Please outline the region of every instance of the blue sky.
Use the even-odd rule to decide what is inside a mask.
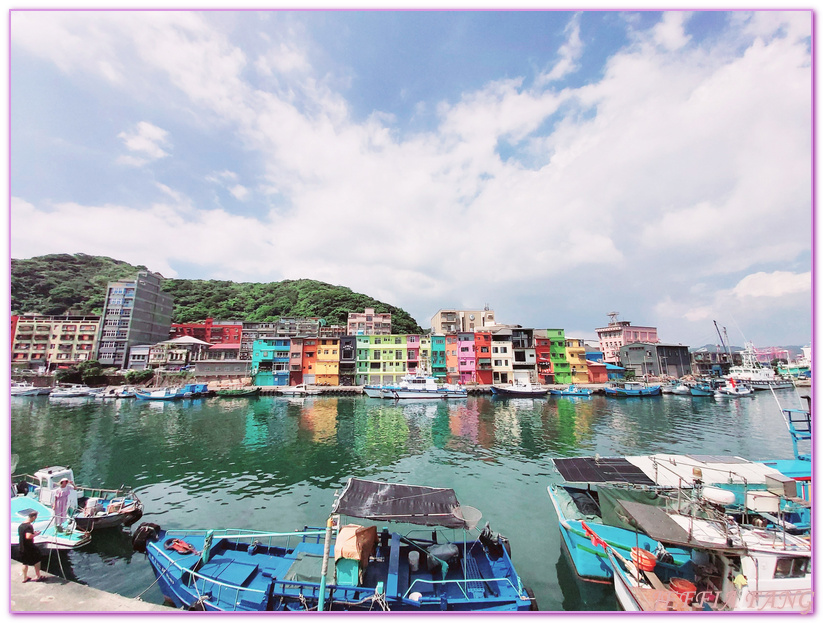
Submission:
[[[94,253],[148,266],[168,277],[266,282],[307,277],[349,287],[408,310],[424,329],[438,308],[491,306],[500,322],[563,328],[573,337],[592,338],[612,310],[636,324],[658,326],[662,341],[695,345],[716,342],[713,320],[726,327],[734,344],[809,344],[811,337],[811,12],[760,11],[62,11],[11,11],[10,118],[11,258],[25,258],[50,253]]]

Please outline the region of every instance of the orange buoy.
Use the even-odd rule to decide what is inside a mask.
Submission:
[[[695,584],[683,578],[672,578],[669,583],[670,588],[677,594],[680,599],[686,603],[690,603],[695,598],[696,590]]]
[[[653,571],[657,562],[654,554],[641,548],[635,547],[631,549],[631,558],[634,564],[642,571]]]

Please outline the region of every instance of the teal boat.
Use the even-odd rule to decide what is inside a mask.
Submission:
[[[573,384],[564,389],[550,389],[550,395],[561,396],[584,397],[593,395],[593,389],[581,388]]]
[[[625,381],[627,382],[612,383],[603,388],[606,396],[617,397],[641,397],[658,396],[662,394],[662,390],[660,385],[649,385],[645,383]]]

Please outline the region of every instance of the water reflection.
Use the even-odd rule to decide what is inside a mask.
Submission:
[[[457,401],[385,401],[360,397],[254,398],[214,398],[175,402],[82,400],[66,404],[41,397],[11,400],[11,451],[19,456],[18,471],[31,473],[48,465],[71,465],[79,482],[113,489],[125,483],[136,487],[146,509],[144,520],[179,528],[228,527],[287,530],[323,522],[334,500],[333,492],[352,476],[453,487],[462,501],[480,508],[493,527],[512,539],[518,570],[537,594],[541,607],[556,609],[613,609],[610,590],[599,595],[588,583],[580,587],[560,555],[560,535],[544,488],[557,477],[550,458],[598,453],[604,456],[660,452],[738,455],[756,460],[791,456],[791,443],[773,396],[759,395],[752,399],[724,402],[667,396],[651,399],[618,400],[597,396],[582,401],[560,397],[502,400],[481,395]],[[87,552],[73,552],[59,559],[79,580],[133,597],[155,581],[143,558],[133,557],[121,534],[95,538]],[[780,395],[785,407],[794,406],[793,393]]]

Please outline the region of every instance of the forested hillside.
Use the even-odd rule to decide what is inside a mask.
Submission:
[[[312,280],[291,280],[269,283],[237,283],[229,281],[166,279],[164,287],[174,298],[174,322],[197,322],[209,317],[223,320],[274,321],[282,317],[321,317],[329,324],[346,324],[348,312],[362,312],[365,307],[392,314],[392,332],[397,333],[422,333],[421,327],[406,311],[343,287]],[[82,254],[55,254],[20,260],[11,259],[11,314],[36,313],[48,315],[75,314],[100,315],[102,311],[107,283],[114,280],[133,277],[138,271],[147,269],[109,258]]]

